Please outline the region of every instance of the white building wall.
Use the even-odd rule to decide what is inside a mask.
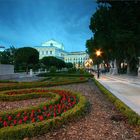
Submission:
[[[69,53],[64,51],[64,45],[62,48],[62,44],[60,44],[53,40],[50,40],[50,41],[43,43],[42,46],[36,47],[34,48],[37,49],[39,52],[39,59],[41,59],[46,56],[53,56],[59,58],[63,60],[67,63],[70,62],[74,64],[75,65],[83,66],[85,61],[89,58],[88,54],[87,53],[83,51],[79,52],[73,52]],[[44,46],[47,45],[49,46]]]
[[[71,53],[70,53],[64,57],[65,62],[70,62],[76,65],[76,64],[82,66],[83,66],[85,61],[88,59],[88,55],[86,53],[80,52],[76,52],[75,54]]]

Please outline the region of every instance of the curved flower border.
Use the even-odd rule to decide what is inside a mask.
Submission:
[[[7,112],[3,114],[0,114],[1,118],[0,117],[1,126],[0,133],[0,137],[5,138],[23,138],[26,136],[33,136],[39,134],[45,133],[47,131],[51,128],[54,128],[60,126],[61,124],[70,120],[75,116],[79,116],[79,115],[83,114],[84,111],[87,104],[87,100],[84,97],[77,93],[73,93],[73,92],[60,89],[51,89],[46,91],[41,89],[36,91],[43,93],[50,93],[58,95],[59,99],[54,101],[55,102],[50,102],[45,105],[42,105],[33,109],[33,108],[28,109],[26,110],[16,111],[11,114]]]

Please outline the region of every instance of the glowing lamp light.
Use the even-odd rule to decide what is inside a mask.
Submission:
[[[100,56],[101,55],[101,51],[99,50],[97,50],[96,53],[97,56]]]

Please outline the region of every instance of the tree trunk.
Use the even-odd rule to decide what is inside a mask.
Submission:
[[[119,66],[120,62],[118,60],[114,60],[114,66],[115,74],[118,74]]]
[[[127,66],[127,74],[130,74],[130,65],[128,61]]]
[[[28,74],[28,64],[26,67],[26,74]]]

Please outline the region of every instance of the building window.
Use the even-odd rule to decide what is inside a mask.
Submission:
[[[50,51],[50,54],[52,54],[52,51]]]
[[[42,51],[42,55],[44,55],[44,51]]]
[[[46,55],[48,55],[48,51],[46,51]]]

